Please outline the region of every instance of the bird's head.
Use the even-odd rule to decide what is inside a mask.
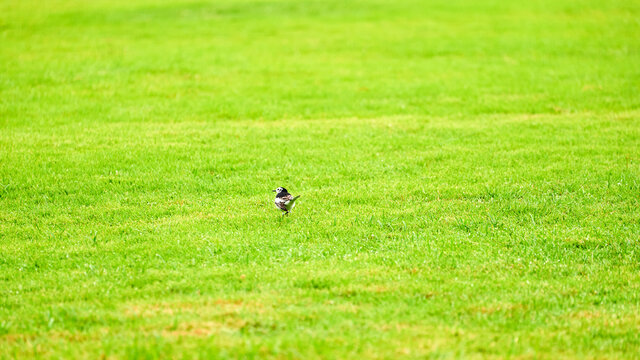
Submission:
[[[271,191],[278,193],[277,194],[283,193],[287,193],[287,190],[286,189],[282,187],[278,187],[277,189]]]

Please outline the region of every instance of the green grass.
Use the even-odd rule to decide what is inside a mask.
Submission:
[[[631,0],[605,1],[539,0],[524,2],[454,0],[418,1],[171,1],[0,1],[0,358],[335,358],[640,358],[640,3]],[[302,195],[291,215],[283,218],[271,201],[277,185]]]

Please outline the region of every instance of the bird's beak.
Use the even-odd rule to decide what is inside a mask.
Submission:
[[[276,192],[275,188],[273,191],[272,189],[272,192]]]

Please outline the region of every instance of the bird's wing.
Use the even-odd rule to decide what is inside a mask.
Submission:
[[[283,210],[287,211],[286,207],[286,203],[293,199],[292,195],[289,194],[283,197],[276,197],[275,202],[276,206]]]

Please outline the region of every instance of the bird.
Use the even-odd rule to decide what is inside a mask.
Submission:
[[[285,213],[282,215],[288,215],[295,205],[295,201],[300,197],[300,195],[293,197],[286,189],[282,187],[278,187],[278,188],[271,191],[276,192],[275,203],[276,207]]]

